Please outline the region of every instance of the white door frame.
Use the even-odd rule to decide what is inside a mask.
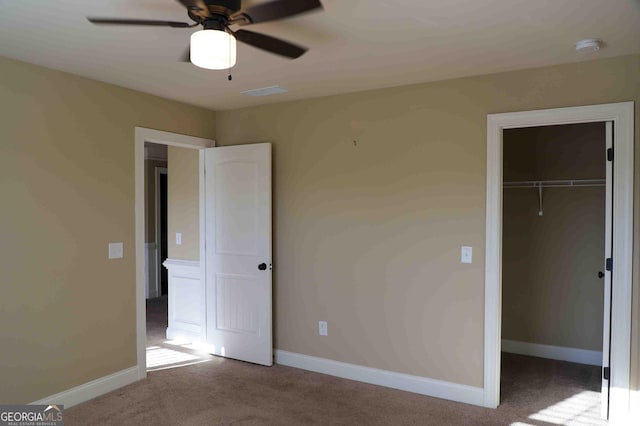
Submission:
[[[156,256],[156,276],[155,285],[157,298],[161,296],[161,267],[162,269],[161,248],[162,243],[161,236],[161,201],[160,197],[161,193],[160,184],[160,176],[169,174],[167,167],[159,167],[155,166],[155,223],[156,227],[155,232]]]
[[[144,197],[144,185],[145,181],[144,166],[144,143],[148,142],[165,145],[196,149],[200,150],[199,180],[200,230],[200,246],[201,260],[204,256],[204,160],[203,149],[215,146],[215,140],[184,135],[140,127],[135,127],[134,151],[135,173],[135,252],[136,274],[136,315],[137,359],[138,379],[146,378],[146,310],[145,287],[145,259],[144,255],[145,235],[145,221],[146,207]],[[201,279],[204,279],[204,262],[201,261]]]
[[[630,391],[629,387],[630,373],[632,286],[633,210],[634,110],[634,102],[620,103],[487,115],[487,183],[486,206],[485,300],[484,373],[484,406],[492,408],[499,406],[500,380],[502,278],[502,201],[503,129],[579,123],[613,121],[614,127],[613,204],[613,275],[611,351],[611,363],[610,420],[626,419],[629,412]]]

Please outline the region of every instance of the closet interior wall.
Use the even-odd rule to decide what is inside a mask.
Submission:
[[[543,215],[539,215],[539,194],[537,188],[504,188],[503,193],[503,270],[502,339],[521,342],[598,351],[602,351],[603,307],[603,281],[598,276],[604,258],[605,186],[546,188],[542,189]],[[504,182],[597,179],[605,179],[605,122],[504,130]]]

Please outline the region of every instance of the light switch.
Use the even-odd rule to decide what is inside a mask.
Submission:
[[[466,246],[462,246],[461,249],[461,262],[464,263],[472,263],[472,247]]]
[[[182,234],[180,233],[176,233],[176,245],[181,245],[182,243]]]
[[[108,248],[108,258],[110,259],[114,259],[123,258],[123,243],[121,242],[117,242],[115,243],[109,243]]]

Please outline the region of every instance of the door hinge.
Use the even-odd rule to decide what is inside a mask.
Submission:
[[[613,148],[608,148],[607,151],[607,160],[609,161],[613,161],[614,157],[614,152]]]
[[[610,380],[610,367],[604,367],[603,370],[603,378],[606,380]]]
[[[608,271],[612,271],[613,263],[613,259],[611,258],[607,258],[606,261],[606,270]]]

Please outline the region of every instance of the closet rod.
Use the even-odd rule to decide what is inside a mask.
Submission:
[[[606,179],[584,179],[582,180],[567,180],[527,181],[505,182],[503,184],[503,188],[531,188],[562,187],[583,187],[606,186]]]

